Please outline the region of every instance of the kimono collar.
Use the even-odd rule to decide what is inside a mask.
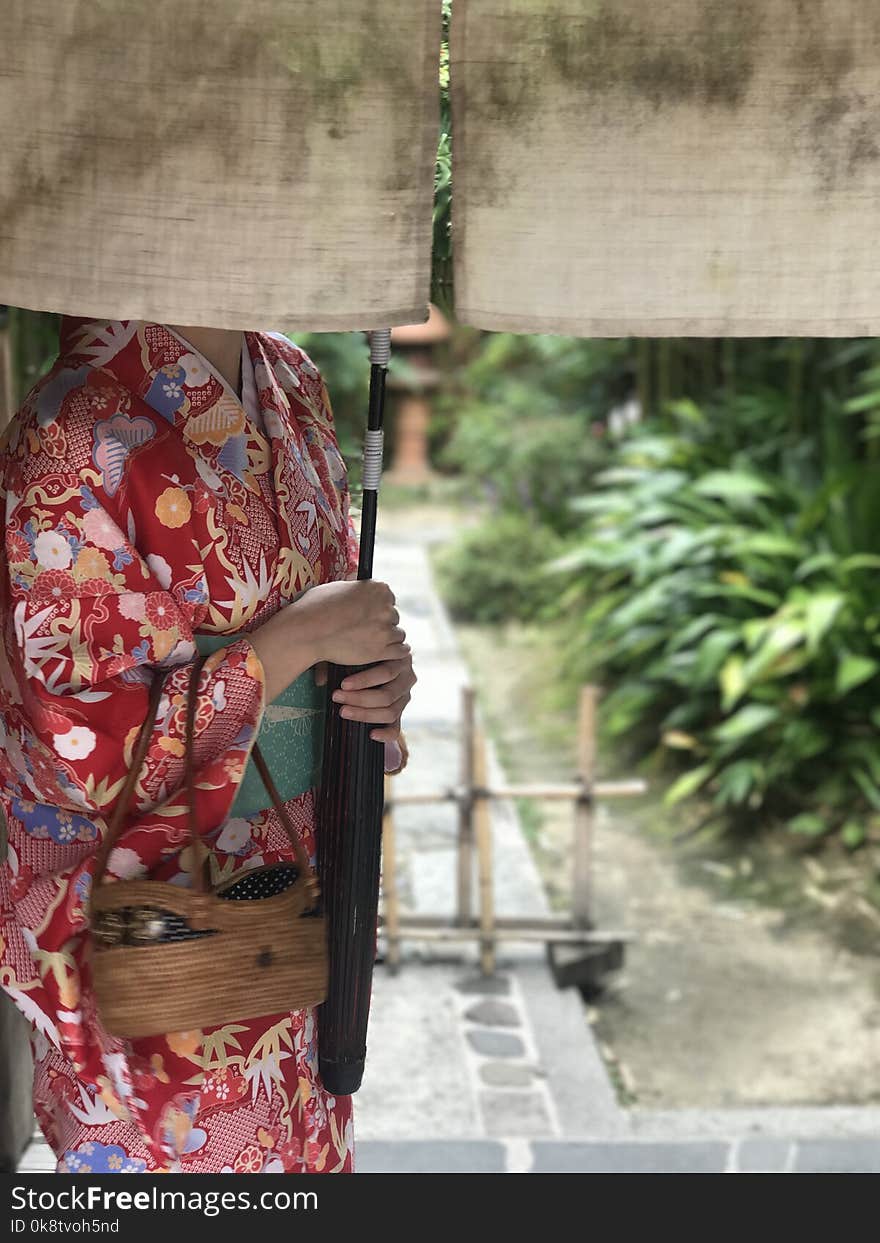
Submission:
[[[260,423],[249,417],[243,402],[211,364],[184,339],[162,324],[145,321],[104,321],[63,316],[59,341],[62,354],[109,374],[171,424],[179,428],[187,441],[211,459],[226,448],[229,457],[235,456],[228,442],[253,441],[274,458],[287,452],[296,419],[287,393],[275,374],[276,349],[270,334],[247,331],[243,334],[255,378],[256,400],[263,418]]]
[[[246,331],[243,336],[253,366],[257,403],[263,416],[263,427],[249,417],[241,399],[211,365],[187,341],[162,324],[146,321],[98,321],[64,316],[61,327],[61,352],[73,362],[84,362],[117,380],[123,387],[150,406],[154,413],[178,429],[193,453],[230,482],[232,478],[253,491],[262,492],[256,477],[271,464],[272,480],[266,500],[274,510],[281,545],[289,545],[292,538],[288,514],[276,490],[285,473],[285,463],[297,442],[296,419],[289,399],[273,369],[277,354],[270,334]]]

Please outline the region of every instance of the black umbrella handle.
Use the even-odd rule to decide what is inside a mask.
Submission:
[[[363,452],[361,529],[357,578],[364,581],[372,578],[379,491],[383,464],[385,383],[390,356],[391,329],[377,329],[370,333],[370,358],[369,405]],[[371,663],[340,667],[336,677],[336,689],[346,677],[370,668]]]
[[[370,375],[368,415],[363,454],[363,490],[358,572],[358,580],[372,579],[378,495],[382,470],[384,431],[383,427],[386,377],[390,354],[391,329],[379,329],[370,333]]]

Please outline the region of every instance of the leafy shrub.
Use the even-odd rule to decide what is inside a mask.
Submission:
[[[880,827],[880,597],[880,498],[872,468],[843,442],[821,435],[792,437],[781,400],[768,394],[733,403],[710,418],[687,401],[674,407],[675,426],[645,425],[620,445],[613,465],[595,478],[595,490],[572,503],[586,519],[580,537],[552,567],[572,581],[561,598],[574,622],[570,658],[580,676],[599,676],[610,689],[603,709],[606,730],[638,754],[676,760],[685,768],[667,794],[672,804],[700,791],[718,815],[744,824],[782,816],[794,831],[818,836],[839,830],[850,847],[861,843],[872,823]]]
[[[559,550],[559,540],[553,531],[537,522],[528,513],[512,511],[499,514],[468,530],[453,544],[438,552],[435,563],[444,600],[456,618],[483,623],[500,623],[508,619],[531,620],[554,604],[558,584],[543,572],[543,564]]]
[[[549,413],[539,418],[518,418],[510,406],[476,405],[462,409],[452,437],[441,458],[442,464],[456,466],[460,472],[478,482],[486,498],[494,509],[512,512],[528,510],[539,523],[551,525],[558,531],[574,528],[578,520],[568,507],[568,498],[589,478],[604,459],[602,447],[590,433],[585,431],[582,422],[567,415]]]

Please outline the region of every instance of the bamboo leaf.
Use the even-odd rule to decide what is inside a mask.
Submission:
[[[838,694],[844,695],[855,688],[871,679],[880,669],[880,663],[871,658],[848,653],[842,657],[838,665],[835,686]]]
[[[722,705],[725,711],[732,709],[748,688],[744,672],[744,662],[741,656],[735,654],[727,660],[721,670],[719,681],[722,692]]]
[[[808,648],[813,652],[817,650],[821,641],[833,624],[845,602],[843,595],[832,593],[820,593],[810,598],[806,604],[805,615]]]
[[[668,806],[674,806],[695,794],[710,777],[713,770],[713,765],[708,763],[699,766],[682,775],[667,790],[664,797],[664,803]]]
[[[692,485],[694,491],[700,495],[714,497],[732,501],[747,500],[772,496],[774,491],[773,486],[767,481],[754,474],[743,471],[714,471],[703,476]]]
[[[795,817],[788,822],[787,826],[790,832],[811,837],[816,837],[824,835],[830,827],[822,817],[812,813],[804,813]]]

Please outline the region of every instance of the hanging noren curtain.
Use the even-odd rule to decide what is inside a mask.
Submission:
[[[880,280],[877,239],[880,234],[880,6],[856,0],[578,0],[455,0],[452,11],[453,201],[456,308],[459,318],[481,328],[593,336],[757,335],[873,335],[880,331]]]
[[[189,5],[173,0],[127,0],[126,4],[81,0],[7,0],[0,43],[0,113],[6,121],[0,151],[0,302],[41,310],[231,328],[345,330],[424,321],[429,297],[432,193],[438,129],[437,60],[441,20],[437,0],[382,0],[380,20],[374,0],[221,0]]]

